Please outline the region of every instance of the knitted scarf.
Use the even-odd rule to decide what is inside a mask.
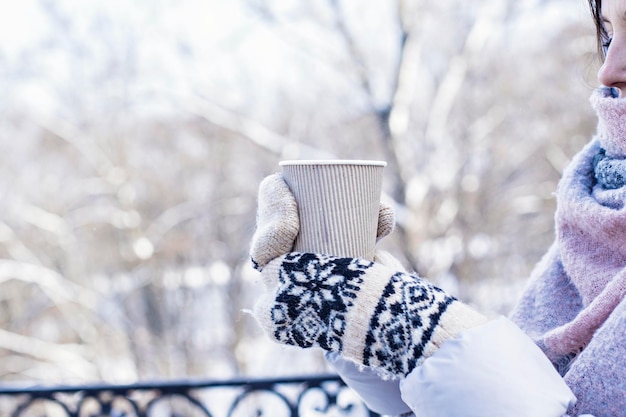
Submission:
[[[626,294],[626,158],[626,99],[615,98],[610,89],[603,88],[592,95],[591,102],[598,115],[599,121],[597,135],[573,160],[560,182],[557,190],[556,241],[564,269],[582,298],[582,308],[572,320],[546,333],[543,337],[543,342],[550,353],[555,356],[571,355],[581,351],[590,341],[596,330],[604,323]]]

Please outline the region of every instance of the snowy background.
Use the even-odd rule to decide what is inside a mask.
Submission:
[[[124,382],[152,379],[301,374],[327,370],[320,353],[280,347],[268,342],[245,310],[251,308],[261,285],[248,262],[248,244],[254,229],[256,188],[263,177],[277,170],[280,159],[330,157],[386,160],[385,198],[395,206],[399,228],[381,244],[405,264],[489,314],[507,314],[531,270],[552,241],[553,192],[563,167],[594,131],[595,119],[586,100],[596,84],[595,38],[584,0],[450,0],[442,1],[402,0],[383,2],[364,0],[21,0],[17,2],[0,1],[0,359],[2,381],[71,382],[97,381]]]

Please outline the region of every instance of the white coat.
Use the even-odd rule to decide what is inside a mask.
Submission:
[[[561,417],[567,415],[567,410],[576,400],[571,391],[543,353],[526,334],[507,318],[501,317],[480,326],[462,332],[457,338],[446,341],[436,353],[401,380],[384,380],[371,369],[362,367],[344,359],[335,353],[329,353],[325,356],[330,364],[372,411],[385,415],[398,415],[411,412],[417,417]]]

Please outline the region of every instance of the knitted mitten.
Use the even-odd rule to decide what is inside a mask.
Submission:
[[[485,323],[486,318],[437,287],[415,275],[400,272],[379,263],[353,258],[345,258],[294,252],[282,256],[266,265],[262,273],[268,292],[255,305],[255,316],[266,333],[277,342],[307,348],[320,346],[323,350],[338,352],[345,358],[376,369],[385,377],[397,378],[405,376],[425,359],[430,356],[447,340],[454,337],[461,331]]]
[[[257,227],[252,239],[250,253],[252,264],[255,269],[260,270],[271,260],[292,250],[297,235],[299,231],[299,220],[296,201],[284,180],[278,173],[265,177],[259,186],[257,212]]]
[[[284,180],[280,174],[272,174],[265,178],[259,185],[257,215],[257,227],[252,239],[250,253],[252,263],[255,269],[260,270],[271,260],[291,251],[299,230],[299,219],[296,201]],[[395,225],[395,218],[393,210],[388,204],[380,203],[377,232],[377,242],[392,232]]]
[[[377,236],[376,241],[378,242],[383,238],[387,236],[394,230],[395,224],[395,215],[392,207],[382,201],[380,204],[378,216]]]

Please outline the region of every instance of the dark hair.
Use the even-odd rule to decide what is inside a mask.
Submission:
[[[604,60],[605,56],[605,52],[604,43],[608,36],[605,29],[602,19],[601,14],[601,10],[602,0],[588,0],[589,5],[591,13],[596,29],[596,33],[597,49],[601,59]]]

